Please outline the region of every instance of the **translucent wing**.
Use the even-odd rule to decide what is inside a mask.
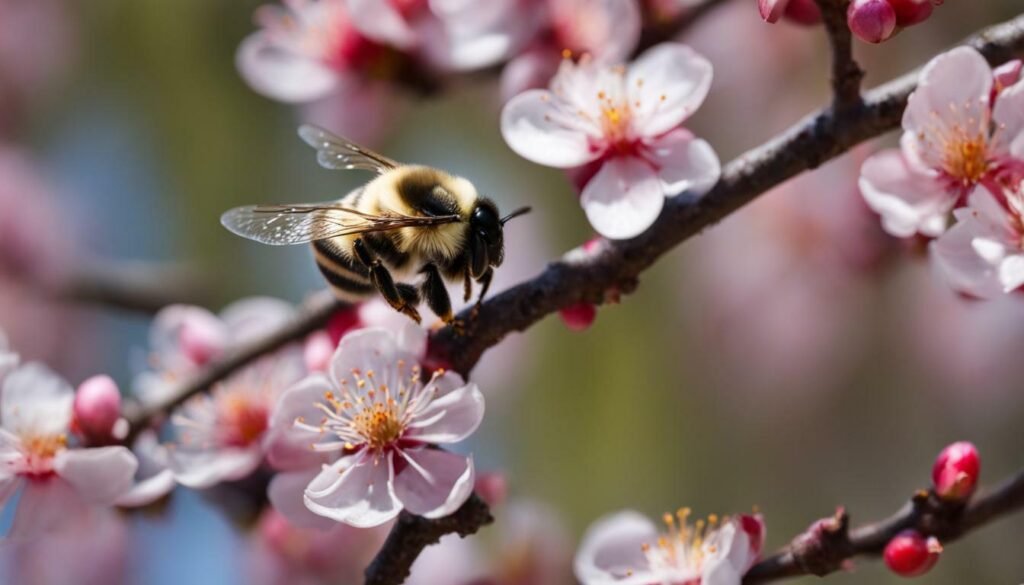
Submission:
[[[366,170],[382,174],[399,166],[397,162],[373,151],[355,144],[316,126],[310,125],[301,125],[298,131],[300,137],[308,144],[317,150],[317,159],[320,165],[329,169],[357,169]]]
[[[390,212],[380,215],[372,215],[331,202],[318,204],[272,205],[262,205],[238,207],[225,212],[220,219],[223,226],[237,235],[269,245],[293,245],[345,235],[385,231],[407,227],[427,227],[462,221],[458,215],[426,217],[409,216]]]

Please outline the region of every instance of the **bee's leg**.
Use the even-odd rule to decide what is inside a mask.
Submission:
[[[482,286],[480,292],[472,311],[472,316],[475,318],[478,313],[484,298],[491,284],[493,276],[493,268],[488,267],[484,272],[476,281]]]
[[[471,298],[472,294],[472,283],[471,272],[468,265],[464,273],[464,302],[468,302]]]
[[[405,314],[418,323],[422,322],[420,316],[414,305],[416,298],[415,289],[409,285],[395,283],[391,274],[379,259],[373,257],[361,239],[356,239],[353,248],[358,258],[368,269],[371,283],[394,309]]]
[[[450,298],[442,277],[436,265],[428,263],[419,271],[426,276],[420,287],[420,293],[432,311],[448,325],[454,320]]]

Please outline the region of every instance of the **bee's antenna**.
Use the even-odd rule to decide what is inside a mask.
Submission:
[[[500,219],[500,223],[503,225],[510,220],[514,218],[525,214],[531,212],[531,207],[525,206],[512,212],[504,217]]]

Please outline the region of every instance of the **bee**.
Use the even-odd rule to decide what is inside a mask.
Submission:
[[[418,322],[422,321],[416,307],[422,299],[447,325],[454,321],[450,298],[444,283],[462,281],[465,301],[471,300],[474,280],[481,287],[476,307],[486,295],[495,270],[504,260],[503,226],[509,220],[530,210],[524,207],[502,218],[493,200],[480,196],[471,181],[432,167],[400,163],[314,126],[301,125],[297,134],[317,151],[318,164],[328,169],[357,169],[377,173],[375,178],[336,201],[322,203],[242,206],[223,213],[220,223],[234,234],[269,245],[311,244],[316,264],[335,295],[341,300],[356,302],[378,293],[396,310]],[[410,276],[414,270],[424,276],[416,286],[395,278]]]

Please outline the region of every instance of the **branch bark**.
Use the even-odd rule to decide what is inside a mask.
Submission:
[[[854,60],[852,52],[852,36],[846,17],[849,0],[815,0],[822,14],[822,20],[828,36],[831,52],[831,82],[833,94],[833,108],[839,110],[854,107],[860,103],[861,97],[860,90],[864,72]]]
[[[146,314],[154,314],[168,305],[182,303],[204,306],[210,304],[211,296],[206,281],[186,266],[133,263],[88,264],[55,283],[27,282],[28,286],[59,300]]]
[[[805,533],[797,537],[785,550],[763,560],[752,567],[743,580],[744,585],[755,585],[772,581],[809,574],[823,576],[842,569],[855,556],[879,556],[890,539],[904,530],[915,529],[925,535],[937,537],[944,546],[961,538],[972,531],[994,520],[1024,508],[1024,470],[989,492],[975,499],[967,505],[945,502],[928,492],[919,492],[899,511],[887,519],[852,530],[848,529],[849,518],[841,508],[834,517],[817,522]]]

